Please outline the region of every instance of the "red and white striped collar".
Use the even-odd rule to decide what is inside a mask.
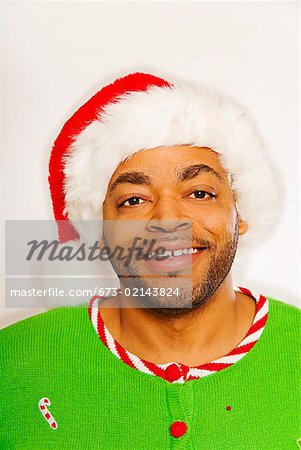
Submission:
[[[88,310],[89,316],[96,332],[101,340],[112,353],[118,358],[131,367],[144,373],[160,377],[172,383],[182,383],[210,375],[226,368],[234,364],[244,357],[254,346],[259,339],[264,329],[268,316],[268,299],[262,295],[252,292],[246,288],[238,287],[238,291],[250,296],[256,301],[256,308],[253,322],[245,338],[230,352],[226,355],[209,363],[194,367],[189,367],[181,363],[173,362],[162,364],[155,364],[140,358],[136,356],[121,346],[113,337],[107,328],[103,321],[98,308],[99,300],[104,297],[94,297],[90,300]]]

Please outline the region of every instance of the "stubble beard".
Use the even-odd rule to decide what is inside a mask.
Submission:
[[[137,306],[148,309],[162,317],[170,318],[188,314],[200,308],[204,308],[210,301],[227,276],[231,269],[237,249],[239,233],[238,232],[238,218],[236,218],[235,230],[233,234],[227,238],[218,252],[214,246],[205,250],[210,253],[212,253],[206,274],[200,279],[193,280],[198,274],[191,274],[190,277],[182,277],[174,273],[168,273],[162,278],[146,278],[140,275],[136,261],[132,261],[126,268],[120,261],[111,261],[112,266],[119,277],[123,289],[128,288],[130,292],[143,292],[144,295],[148,290],[152,292],[153,288],[158,286],[159,279],[160,281],[160,287],[165,287],[165,292],[169,287],[173,290],[177,288],[179,295],[168,296],[166,295],[145,295],[133,298],[137,302]],[[152,284],[152,279],[157,285]]]

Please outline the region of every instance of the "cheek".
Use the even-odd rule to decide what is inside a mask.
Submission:
[[[106,244],[110,246],[114,246],[115,245],[116,237],[116,227],[113,225],[118,223],[114,220],[116,219],[113,208],[106,204],[103,204],[103,233],[105,237],[106,240]]]
[[[115,247],[119,246],[125,249],[134,245],[139,246],[143,245],[141,243],[145,235],[145,226],[147,222],[143,220],[125,219],[121,219],[116,210],[116,208],[109,205],[103,205],[103,231],[107,244],[111,247]]]
[[[201,230],[204,230],[212,235],[221,237],[226,236],[233,235],[235,232],[237,217],[236,209],[234,207],[230,208],[225,206],[216,206],[216,207],[208,209],[199,213],[194,216],[193,222],[195,230],[201,232]]]
[[[116,219],[117,216],[116,209],[112,207],[113,206],[108,203],[103,203],[102,209],[103,213],[103,220],[112,220]]]

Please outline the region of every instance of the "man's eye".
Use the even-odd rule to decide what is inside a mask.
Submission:
[[[133,196],[126,200],[117,207],[119,208],[123,206],[132,206],[139,205],[142,203],[139,201],[143,200],[139,197],[135,197]]]
[[[194,198],[198,199],[202,199],[215,198],[216,196],[215,194],[208,192],[204,190],[197,190],[190,194],[189,198],[191,198],[191,196],[195,196]]]

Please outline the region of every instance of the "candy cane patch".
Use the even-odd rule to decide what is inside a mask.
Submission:
[[[47,398],[42,398],[39,402],[38,407],[39,405],[39,409],[43,416],[49,424],[50,425],[52,429],[57,429],[57,423],[54,419],[52,415],[49,411],[47,407],[48,406],[52,405],[51,404],[50,400]]]

